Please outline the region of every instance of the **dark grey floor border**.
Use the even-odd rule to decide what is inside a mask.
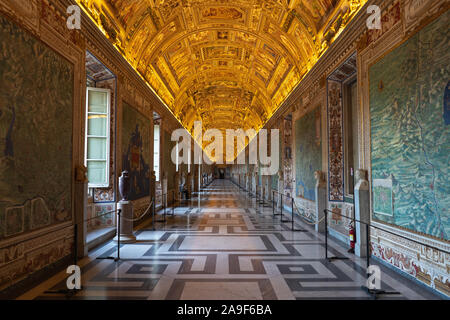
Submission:
[[[248,282],[257,283],[259,287],[261,296],[262,296],[263,300],[279,300],[275,292],[269,279],[244,279],[238,278],[240,279],[175,279],[172,284],[164,300],[180,300],[185,287],[185,284],[191,282],[215,283],[222,282]]]

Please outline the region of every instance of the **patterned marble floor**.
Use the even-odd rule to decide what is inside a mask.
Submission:
[[[139,226],[136,234],[138,241],[134,244],[121,244],[121,261],[96,259],[100,257],[115,256],[117,243],[111,241],[92,252],[80,262],[83,289],[70,299],[168,299],[207,300],[316,299],[372,299],[361,287],[365,282],[365,260],[355,258],[336,242],[329,240],[329,255],[349,256],[351,260],[340,260],[329,262],[324,259],[324,238],[309,226],[296,220],[296,228],[302,228],[303,232],[290,232],[290,223],[282,223],[279,216],[274,218],[271,207],[256,206],[254,198],[251,202],[235,185],[225,180],[215,180],[199,197],[176,209],[174,217],[167,217],[167,223],[156,223],[156,232],[148,225]],[[379,299],[437,299],[434,295],[389,269],[382,267],[382,289],[399,291],[402,295],[379,297]],[[44,293],[65,288],[67,274],[63,271],[23,295],[18,299],[67,299],[64,294]]]

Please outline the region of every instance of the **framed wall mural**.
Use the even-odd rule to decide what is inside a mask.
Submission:
[[[321,170],[322,164],[322,160],[321,127],[320,121],[321,117],[320,107],[319,107],[311,111],[295,122],[295,130],[296,152],[295,158],[296,176],[296,196],[310,200],[315,202],[315,187],[316,181],[314,177],[314,171]]]
[[[283,143],[284,149],[283,170],[284,176],[284,193],[289,196],[292,196],[294,188],[293,181],[294,177],[293,176],[293,162],[291,153],[292,147],[292,116],[290,113],[283,121],[283,135],[284,139]]]
[[[131,187],[131,191],[129,197],[130,200],[136,200],[150,195],[150,177],[151,173],[150,166],[151,155],[150,146],[150,131],[151,127],[150,120],[123,100],[122,144],[122,168],[129,172]]]
[[[0,45],[2,52],[0,68],[0,239],[17,235],[30,231],[71,220],[72,216],[72,142],[74,74],[73,65],[41,42],[5,18],[0,15]]]
[[[449,240],[450,232],[450,196],[449,171],[450,127],[447,120],[445,98],[450,72],[450,51],[448,45],[448,29],[450,12],[448,11],[371,66],[369,70],[370,84],[370,94],[372,203],[373,219],[444,240]]]

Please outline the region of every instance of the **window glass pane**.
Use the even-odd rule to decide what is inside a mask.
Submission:
[[[160,140],[160,130],[159,125],[154,125],[154,167],[153,169],[155,172],[156,181],[159,181],[159,160]]]
[[[179,165],[178,163],[179,159],[179,155],[178,142],[176,142],[176,172],[180,171],[179,170]]]
[[[87,159],[97,159],[106,160],[106,145],[107,139],[105,138],[88,138]]]
[[[188,159],[188,173],[192,172],[190,171],[191,167],[191,151],[189,148]]]
[[[106,178],[106,167],[107,163],[106,161],[102,162],[98,161],[88,161],[87,164],[88,173],[87,174],[89,182],[89,183],[94,184],[103,184],[107,183]]]
[[[107,137],[107,115],[89,115],[88,118],[88,135],[103,136]]]
[[[89,106],[88,111],[91,112],[103,113],[107,113],[107,92],[91,91],[90,89],[88,92],[88,102]]]

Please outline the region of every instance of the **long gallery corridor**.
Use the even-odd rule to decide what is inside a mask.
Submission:
[[[360,287],[366,282],[365,260],[347,254],[345,248],[330,238],[328,242],[329,256],[349,256],[349,260],[328,261],[324,259],[324,236],[315,232],[311,226],[299,220],[295,224],[296,232],[291,231],[290,215],[283,216],[283,224],[279,215],[274,217],[271,205],[257,203],[229,180],[215,180],[202,191],[200,198],[193,198],[182,206],[176,208],[172,217],[168,207],[166,222],[157,222],[153,231],[151,223],[144,223],[136,230],[137,242],[133,244],[122,244],[120,250],[120,261],[100,258],[117,256],[117,244],[111,241],[93,251],[79,263],[82,273],[82,289],[70,299],[102,299],[235,300],[347,299],[368,299],[372,298]],[[420,289],[417,285],[382,266],[382,289],[399,291],[401,295],[385,296],[389,299],[437,299],[435,295]],[[64,270],[23,295],[18,299],[66,299],[67,295],[47,292],[56,292],[64,289],[67,275]]]

